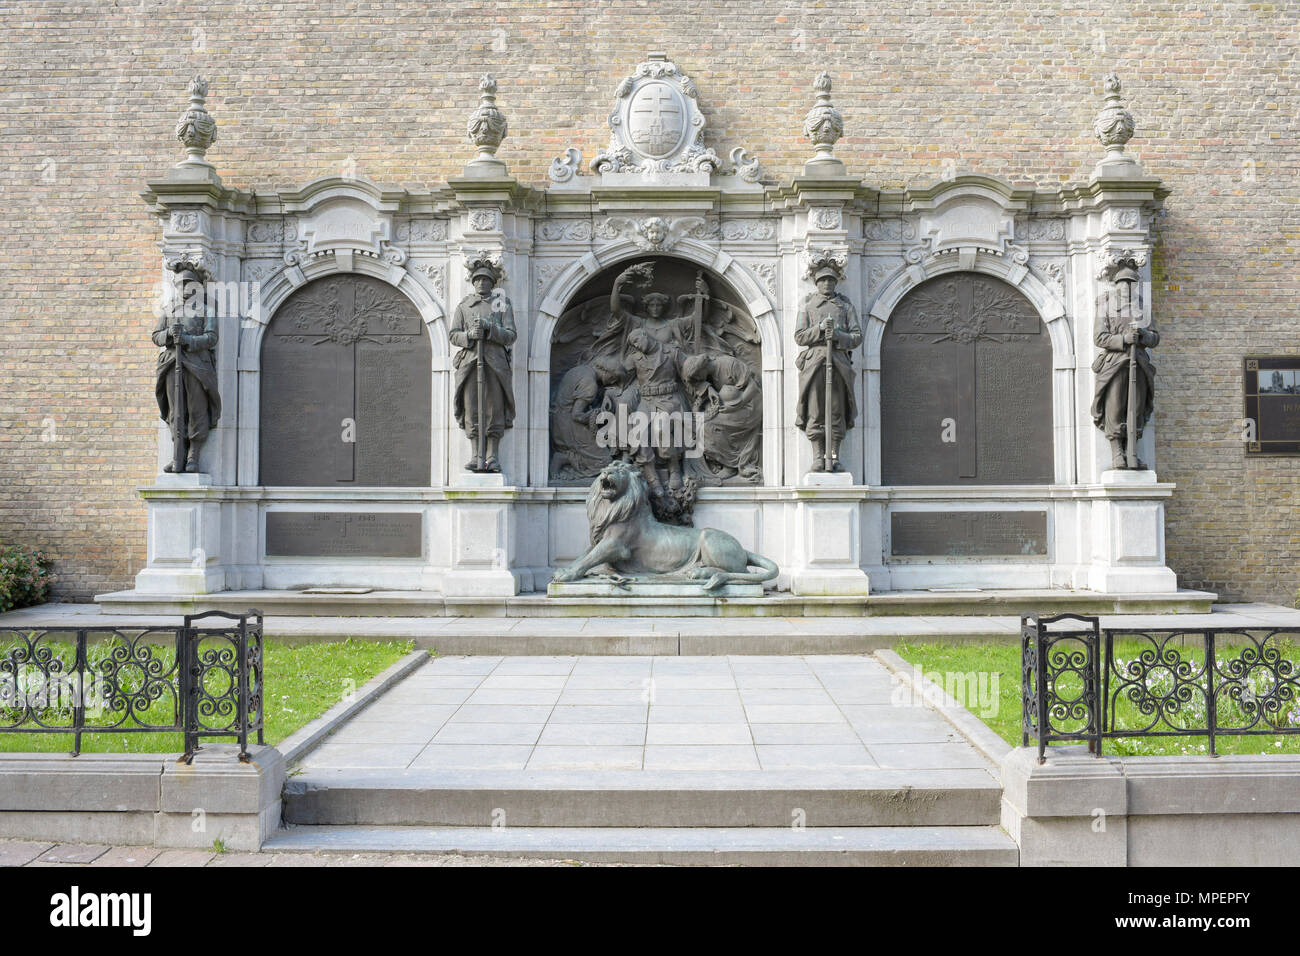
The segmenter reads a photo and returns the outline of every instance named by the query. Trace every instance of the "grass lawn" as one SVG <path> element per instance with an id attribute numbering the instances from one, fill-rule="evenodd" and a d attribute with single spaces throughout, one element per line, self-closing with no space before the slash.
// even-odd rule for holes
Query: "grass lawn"
<path id="1" fill-rule="evenodd" d="M 974 642 L 963 643 L 897 643 L 893 650 L 909 663 L 925 672 L 931 680 L 949 690 L 973 687 L 974 700 L 960 692 L 954 695 L 965 707 L 1013 746 L 1021 745 L 1020 646 L 1016 643 Z M 1153 738 L 1120 738 L 1103 740 L 1103 752 L 1112 755 L 1196 755 L 1209 753 L 1206 735 Z M 1219 754 L 1300 754 L 1300 735 L 1263 735 L 1259 736 L 1217 736 L 1216 749 Z M 1115 723 L 1118 728 L 1141 728 L 1151 721 L 1140 714 L 1135 706 L 1121 697 Z M 1121 661 L 1133 660 L 1141 650 L 1152 648 L 1148 641 L 1116 641 L 1116 657 Z M 1237 706 L 1220 698 L 1219 726 L 1240 725 L 1246 722 Z M 1300 645 L 1281 645 L 1284 658 L 1300 663 Z M 1290 721 L 1279 717 L 1279 722 L 1300 727 L 1300 708 L 1292 700 Z M 1180 653 L 1199 668 L 1202 656 L 1185 647 Z M 1265 692 L 1268 687 L 1257 686 L 1257 692 Z M 964 680 L 957 680 L 955 675 L 966 675 Z M 1203 714 L 1195 714 L 1203 722 Z"/>
<path id="2" fill-rule="evenodd" d="M 289 645 L 268 638 L 264 646 L 265 696 L 265 741 L 273 746 L 315 718 L 412 650 L 413 642 L 381 642 L 350 640 L 344 642 Z M 153 753 L 178 753 L 184 750 L 182 734 L 157 732 L 110 733 L 83 733 L 82 752 Z M 70 752 L 74 742 L 72 734 L 5 733 L 0 733 L 0 752 Z M 173 706 L 169 699 L 155 704 L 146 714 L 145 723 L 173 723 Z M 71 660 L 74 652 L 72 643 L 41 642 L 41 647 L 48 647 L 65 660 Z M 91 663 L 108 649 L 107 642 L 87 647 Z M 171 649 L 158 647 L 153 653 L 169 665 L 174 655 Z M 15 713 L 0 706 L 0 726 L 12 721 Z M 201 738 L 201 742 L 233 742 L 235 738 Z M 0 645 L 0 659 L 10 650 Z M 108 713 L 100 723 L 114 722 Z M 60 722 L 52 714 L 48 722 Z"/>

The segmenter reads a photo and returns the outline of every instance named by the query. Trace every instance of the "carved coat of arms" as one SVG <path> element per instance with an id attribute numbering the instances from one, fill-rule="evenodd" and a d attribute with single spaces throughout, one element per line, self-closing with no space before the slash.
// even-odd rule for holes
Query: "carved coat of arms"
<path id="1" fill-rule="evenodd" d="M 621 82 L 616 91 L 617 103 L 608 120 L 611 132 L 609 148 L 599 152 L 590 165 L 594 172 L 667 173 L 686 172 L 717 172 L 725 165 L 715 152 L 698 142 L 706 123 L 696 101 L 696 89 L 691 79 L 662 53 L 651 53 L 648 60 L 638 65 L 635 71 Z"/>

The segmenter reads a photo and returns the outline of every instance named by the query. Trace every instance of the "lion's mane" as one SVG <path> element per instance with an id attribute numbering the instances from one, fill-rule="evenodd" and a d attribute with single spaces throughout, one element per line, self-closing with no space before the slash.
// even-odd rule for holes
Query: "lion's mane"
<path id="1" fill-rule="evenodd" d="M 590 544 L 594 547 L 603 537 L 610 527 L 625 522 L 649 509 L 649 503 L 647 483 L 640 471 L 624 462 L 616 462 L 607 466 L 601 477 L 592 484 L 587 499 L 587 511 L 590 533 Z M 603 497 L 604 475 L 612 471 L 622 472 L 627 486 L 620 495 L 611 500 Z"/>

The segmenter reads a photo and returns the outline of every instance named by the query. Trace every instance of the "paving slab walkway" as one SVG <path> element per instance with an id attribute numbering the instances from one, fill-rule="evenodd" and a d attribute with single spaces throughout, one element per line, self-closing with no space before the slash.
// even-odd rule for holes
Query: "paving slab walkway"
<path id="1" fill-rule="evenodd" d="M 993 765 L 948 722 L 915 695 L 899 695 L 897 679 L 876 659 L 852 654 L 798 657 L 441 657 L 433 659 L 375 701 L 300 762 L 303 770 L 640 771 L 644 773 L 683 771 L 754 772 L 963 769 L 994 772 Z"/>
<path id="2" fill-rule="evenodd" d="M 592 866 L 625 865 L 550 859 L 474 856 L 450 853 L 388 852 L 349 853 L 345 852 L 239 853 L 202 850 L 169 850 L 153 847 L 111 847 L 99 845 L 57 844 L 22 841 L 0 841 L 0 867 L 266 867 L 429 866 Z"/>

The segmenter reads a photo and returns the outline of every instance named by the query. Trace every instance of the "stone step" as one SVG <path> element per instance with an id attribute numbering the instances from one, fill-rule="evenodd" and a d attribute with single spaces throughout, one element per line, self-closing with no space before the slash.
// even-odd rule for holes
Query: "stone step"
<path id="1" fill-rule="evenodd" d="M 484 856 L 676 865 L 1018 866 L 1020 853 L 1014 841 L 998 826 L 816 827 L 727 828 L 723 827 L 568 828 L 520 826 L 445 828 L 306 826 L 282 828 L 263 845 L 263 852 L 349 852 L 458 853 Z"/>
<path id="2" fill-rule="evenodd" d="M 283 796 L 283 819 L 289 824 L 463 827 L 483 826 L 612 828 L 627 827 L 788 827 L 797 822 L 819 827 L 991 826 L 1000 820 L 1001 787 L 990 772 L 980 769 L 741 771 L 501 771 L 302 770 L 287 779 Z"/>
<path id="3" fill-rule="evenodd" d="M 796 596 L 786 592 L 770 592 L 762 597 L 623 597 L 616 600 L 596 597 L 552 597 L 537 592 L 508 597 L 446 597 L 439 592 L 371 590 L 358 594 L 310 593 L 299 590 L 254 590 L 217 592 L 193 598 L 128 591 L 101 594 L 94 597 L 102 613 L 113 615 L 175 615 L 215 609 L 238 613 L 255 606 L 269 616 L 342 617 L 467 617 L 471 618 L 692 617 L 735 619 L 902 616 L 1018 615 L 1025 612 L 1103 614 L 1209 613 L 1216 594 L 1186 589 L 1164 594 L 1112 594 L 1082 590 L 1051 589 L 987 590 L 893 591 L 845 597 Z"/>

